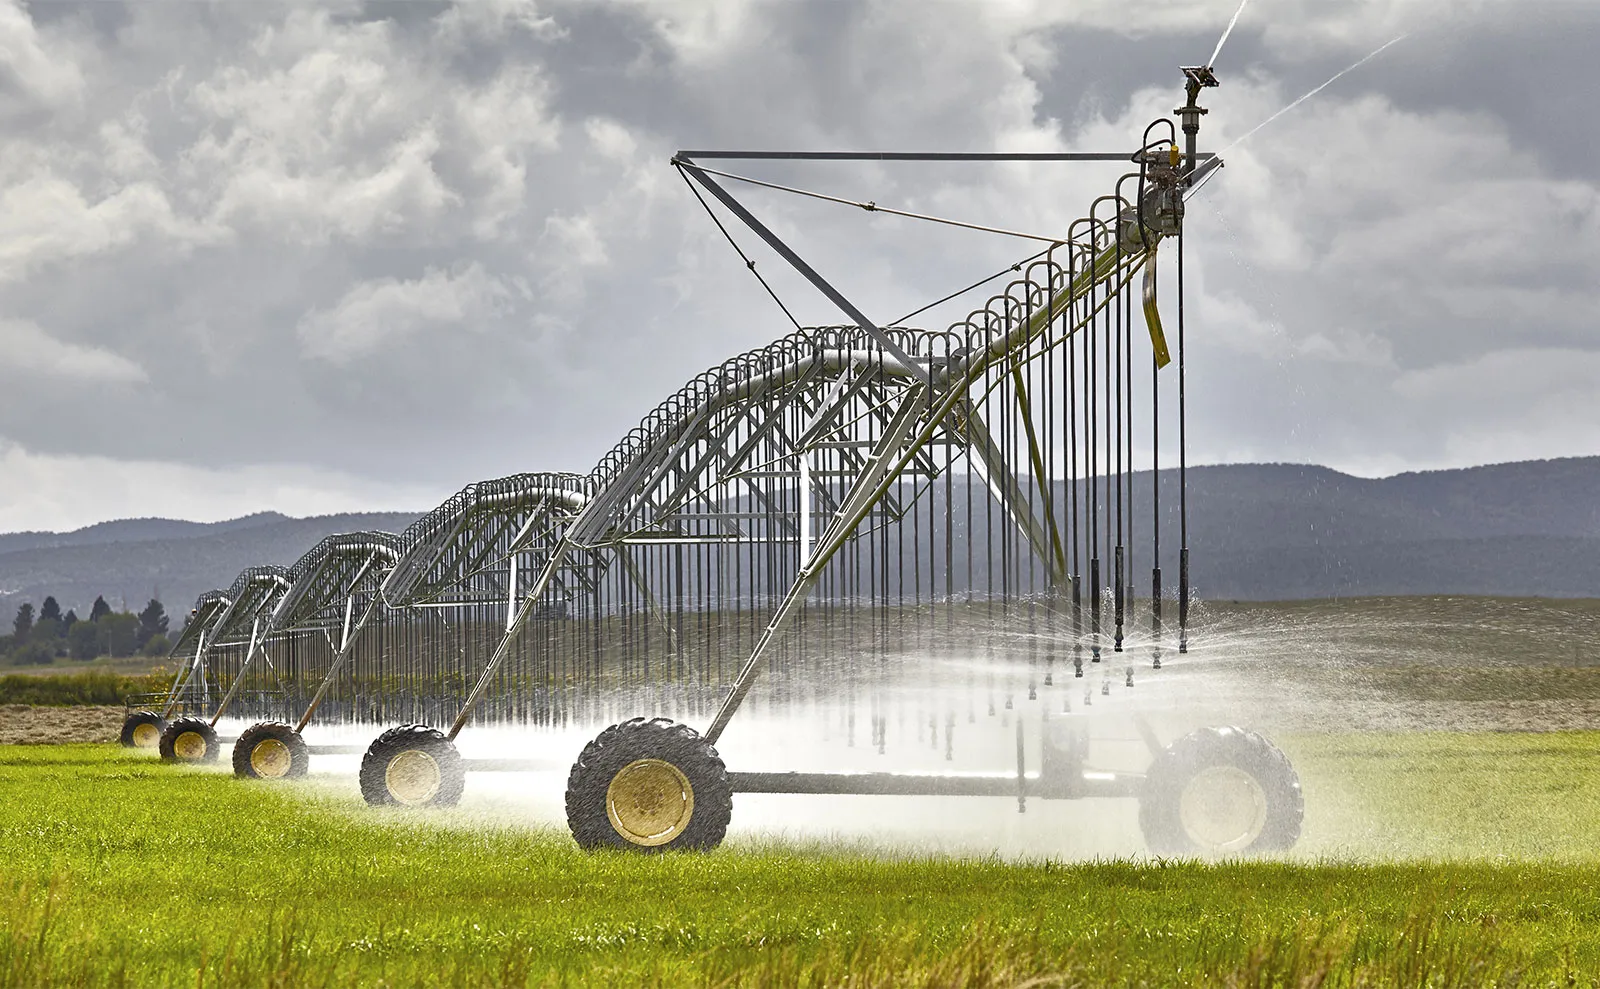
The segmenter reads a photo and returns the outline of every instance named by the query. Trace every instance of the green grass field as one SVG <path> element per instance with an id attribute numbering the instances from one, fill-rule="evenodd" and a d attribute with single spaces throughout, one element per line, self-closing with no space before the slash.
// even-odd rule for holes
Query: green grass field
<path id="1" fill-rule="evenodd" d="M 581 854 L 561 830 L 476 822 L 471 812 L 376 812 L 341 790 L 289 789 L 163 766 L 144 756 L 100 746 L 0 748 L 0 986 L 469 985 L 987 986 L 1102 985 L 1330 986 L 1591 985 L 1600 964 L 1600 774 L 1600 733 L 1303 736 L 1284 739 L 1306 782 L 1307 838 L 1294 861 L 1213 864 L 1142 862 L 1034 863 L 919 858 L 821 846 L 732 842 L 710 855 Z"/>
<path id="2" fill-rule="evenodd" d="M 0 704 L 21 704 L 47 706 L 120 705 L 132 694 L 159 692 L 169 687 L 172 681 L 171 675 L 158 673 L 128 674 L 102 670 L 88 670 L 74 673 L 41 673 L 24 672 L 0 673 Z"/>

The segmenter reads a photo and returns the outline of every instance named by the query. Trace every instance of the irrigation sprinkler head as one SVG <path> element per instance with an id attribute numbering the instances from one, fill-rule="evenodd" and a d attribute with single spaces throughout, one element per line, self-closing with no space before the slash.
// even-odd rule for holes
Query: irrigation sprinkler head
<path id="1" fill-rule="evenodd" d="M 1220 85 L 1214 73 L 1212 66 L 1202 66 L 1182 67 L 1181 70 L 1186 78 L 1186 87 L 1191 104 L 1201 88 L 1214 88 Z"/>
<path id="2" fill-rule="evenodd" d="M 1204 108 L 1200 107 L 1197 102 L 1200 91 L 1205 88 L 1216 88 L 1219 82 L 1210 66 L 1185 67 L 1181 69 L 1186 78 L 1187 103 L 1174 111 L 1180 118 L 1186 141 L 1186 155 L 1183 167 L 1184 176 L 1191 175 L 1197 166 L 1197 140 L 1200 123 L 1199 118 L 1209 112 Z"/>

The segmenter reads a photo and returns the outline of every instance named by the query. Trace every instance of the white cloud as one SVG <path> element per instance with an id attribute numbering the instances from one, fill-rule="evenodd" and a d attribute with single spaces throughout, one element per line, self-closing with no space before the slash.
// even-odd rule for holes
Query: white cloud
<path id="1" fill-rule="evenodd" d="M 1535 349 L 1509 348 L 1462 361 L 1453 361 L 1400 375 L 1393 384 L 1396 395 L 1436 419 L 1442 438 L 1436 459 L 1453 464 L 1471 464 L 1510 459 L 1534 459 L 1600 453 L 1600 440 L 1595 437 L 1594 424 L 1600 421 L 1600 353 L 1564 348 Z"/>
<path id="2" fill-rule="evenodd" d="M 679 59 L 692 66 L 726 56 L 743 34 L 752 27 L 752 4 L 747 2 L 723 2 L 719 0 L 663 0 L 663 2 L 641 4 L 653 17 L 653 26 Z"/>
<path id="3" fill-rule="evenodd" d="M 458 46 L 471 41 L 501 42 L 510 34 L 521 32 L 543 41 L 554 41 L 567 36 L 567 32 L 555 18 L 542 13 L 534 0 L 476 0 L 451 7 L 437 18 L 436 40 L 443 45 Z"/>
<path id="4" fill-rule="evenodd" d="M 521 66 L 504 70 L 494 82 L 456 103 L 453 132 L 459 135 L 460 146 L 455 150 L 466 158 L 473 183 L 463 196 L 466 207 L 471 213 L 473 234 L 482 240 L 501 236 L 504 226 L 529 205 L 529 161 L 536 155 L 553 151 L 560 145 L 561 123 L 550 111 L 550 86 L 533 67 Z"/>
<path id="5" fill-rule="evenodd" d="M 336 364 L 348 364 L 383 347 L 401 345 L 406 337 L 427 331 L 470 332 L 478 328 L 475 323 L 504 313 L 513 293 L 475 262 L 455 273 L 430 268 L 418 279 L 401 281 L 393 278 L 370 280 L 353 287 L 330 310 L 309 312 L 298 324 L 297 333 L 306 354 Z"/>
<path id="6" fill-rule="evenodd" d="M 0 281 L 21 278 L 43 265 L 124 248 L 148 236 L 188 243 L 203 238 L 201 230 L 177 219 L 164 192 L 148 182 L 137 182 L 123 186 L 99 202 L 88 202 L 79 188 L 56 175 L 38 174 L 5 188 L 0 195 Z"/>
<path id="7" fill-rule="evenodd" d="M 0 436 L 0 471 L 7 479 L 7 496 L 0 500 L 0 531 L 42 530 L 67 531 L 107 519 L 107 492 L 115 492 L 114 517 L 171 517 L 215 522 L 270 509 L 299 517 L 349 511 L 416 511 L 436 503 L 450 492 L 424 484 L 365 478 L 334 470 L 298 464 L 262 464 L 214 469 L 172 462 L 39 453 Z"/>
<path id="8" fill-rule="evenodd" d="M 138 364 L 105 348 L 74 344 L 55 339 L 31 321 L 0 318 L 0 375 L 11 377 L 17 375 L 75 382 L 115 384 L 143 383 L 149 379 L 145 369 Z"/>
<path id="9" fill-rule="evenodd" d="M 0 73 L 30 99 L 47 108 L 55 109 L 74 103 L 81 98 L 84 88 L 83 76 L 74 60 L 62 59 L 40 35 L 28 11 L 19 4 L 9 1 L 0 4 Z"/>
<path id="10" fill-rule="evenodd" d="M 596 117 L 585 121 L 584 126 L 586 134 L 596 149 L 606 158 L 627 161 L 632 159 L 638 148 L 637 142 L 626 126 L 614 120 Z"/>
<path id="11" fill-rule="evenodd" d="M 405 97 L 417 81 L 390 59 L 381 27 L 339 32 L 325 25 L 324 47 L 280 53 L 289 64 L 264 71 L 232 66 L 194 87 L 190 100 L 209 122 L 207 134 L 185 154 L 186 171 L 197 183 L 216 177 L 215 216 L 221 224 L 252 223 L 263 228 L 284 224 L 283 234 L 312 242 L 331 235 L 355 239 L 394 232 L 432 220 L 457 198 L 434 171 L 432 160 L 441 143 L 431 122 L 415 113 Z M 262 45 L 272 51 L 284 43 L 269 32 L 262 37 Z"/>
<path id="12" fill-rule="evenodd" d="M 1167 54 L 1209 48 L 1237 2 L 993 0 L 851 4 L 480 2 L 444 9 L 352 3 L 306 7 L 223 3 L 200 19 L 183 5 L 131 3 L 94 12 L 0 6 L 0 306 L 56 375 L 127 384 L 49 407 L 13 388 L 0 407 L 0 432 L 31 449 L 126 454 L 147 463 L 213 462 L 246 449 L 263 461 L 409 482 L 420 469 L 447 491 L 474 477 L 554 466 L 583 470 L 654 403 L 704 367 L 780 336 L 788 325 L 665 162 L 683 146 L 853 147 L 1050 150 L 1124 148 L 1178 97 Z M 1502 36 L 1443 0 L 1252 0 L 1224 57 L 1224 88 L 1209 94 L 1204 143 L 1216 148 L 1401 29 L 1425 28 L 1238 147 L 1192 214 L 1189 264 L 1195 455 L 1421 466 L 1451 450 L 1502 460 L 1529 449 L 1589 453 L 1593 441 L 1490 402 L 1494 421 L 1451 411 L 1450 389 L 1474 386 L 1442 369 L 1500 359 L 1533 382 L 1555 353 L 1593 353 L 1593 314 L 1600 305 L 1600 204 L 1593 175 L 1550 151 L 1492 98 L 1463 110 L 1448 103 Z M 1021 256 L 1023 245 L 741 187 L 746 202 L 872 315 L 896 316 Z M 739 168 L 798 185 L 1019 229 L 1060 231 L 1114 180 L 1118 166 L 893 167 L 753 164 Z M 729 228 L 804 322 L 839 322 L 843 317 L 734 223 Z M 1495 2 L 1492 28 L 1514 17 L 1537 40 L 1539 16 Z M 970 296 L 917 320 L 936 327 L 983 300 Z M 103 489 L 105 515 L 129 514 Z M 1481 47 L 1441 47 L 1443 32 Z"/>

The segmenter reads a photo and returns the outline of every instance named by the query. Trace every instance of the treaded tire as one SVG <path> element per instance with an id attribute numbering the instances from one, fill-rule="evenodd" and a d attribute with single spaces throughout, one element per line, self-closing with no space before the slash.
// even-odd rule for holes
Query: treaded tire
<path id="1" fill-rule="evenodd" d="M 289 725 L 279 722 L 262 722 L 254 725 L 244 731 L 237 740 L 232 753 L 232 764 L 235 776 L 240 778 L 295 779 L 305 777 L 309 768 L 309 750 L 302 736 Z"/>
<path id="2" fill-rule="evenodd" d="M 158 746 L 161 733 L 167 728 L 167 721 L 154 711 L 140 710 L 128 715 L 122 728 L 119 741 L 124 748 L 154 748 Z M 147 726 L 154 729 L 154 733 L 138 731 Z M 152 739 L 141 745 L 141 737 Z"/>
<path id="3" fill-rule="evenodd" d="M 363 757 L 359 777 L 362 795 L 370 806 L 452 806 L 459 802 L 465 785 L 465 772 L 460 755 L 453 743 L 440 730 L 421 724 L 406 724 L 386 730 L 371 744 Z M 419 768 L 426 783 L 407 792 L 406 781 L 415 782 Z"/>
<path id="4" fill-rule="evenodd" d="M 162 759 L 168 762 L 199 763 L 217 762 L 221 749 L 217 734 L 207 720 L 197 717 L 181 717 L 168 724 L 161 734 L 158 748 Z M 204 747 L 197 751 L 194 736 L 198 736 Z"/>
<path id="5" fill-rule="evenodd" d="M 1205 855 L 1222 854 L 1244 856 L 1285 850 L 1293 846 L 1300 836 L 1304 812 L 1303 795 L 1298 777 L 1286 756 L 1262 735 L 1239 727 L 1206 727 L 1177 740 L 1153 760 L 1140 793 L 1139 822 L 1149 850 L 1160 855 Z M 1219 772 L 1234 782 L 1248 777 L 1265 806 L 1259 818 L 1259 831 L 1251 838 L 1220 847 L 1204 845 L 1185 825 L 1183 814 L 1184 791 L 1193 783 L 1205 787 L 1200 775 Z"/>
<path id="6" fill-rule="evenodd" d="M 637 718 L 606 729 L 585 747 L 570 771 L 565 800 L 569 828 L 578 845 L 584 849 L 617 848 L 646 853 L 674 850 L 710 850 L 722 842 L 732 814 L 732 793 L 724 763 L 713 746 L 691 728 L 664 718 L 651 719 Z M 608 812 L 609 791 L 620 771 L 642 760 L 657 760 L 671 765 L 689 784 L 693 791 L 688 821 L 674 837 L 659 844 L 643 845 L 621 834 Z"/>

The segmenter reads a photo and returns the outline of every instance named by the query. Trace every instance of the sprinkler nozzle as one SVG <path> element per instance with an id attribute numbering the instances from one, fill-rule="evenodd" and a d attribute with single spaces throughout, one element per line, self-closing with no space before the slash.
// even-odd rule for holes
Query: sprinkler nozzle
<path id="1" fill-rule="evenodd" d="M 1196 91 L 1201 88 L 1213 88 L 1219 86 L 1219 82 L 1216 77 L 1212 66 L 1202 66 L 1184 67 L 1180 68 L 1186 78 L 1186 88 Z"/>

